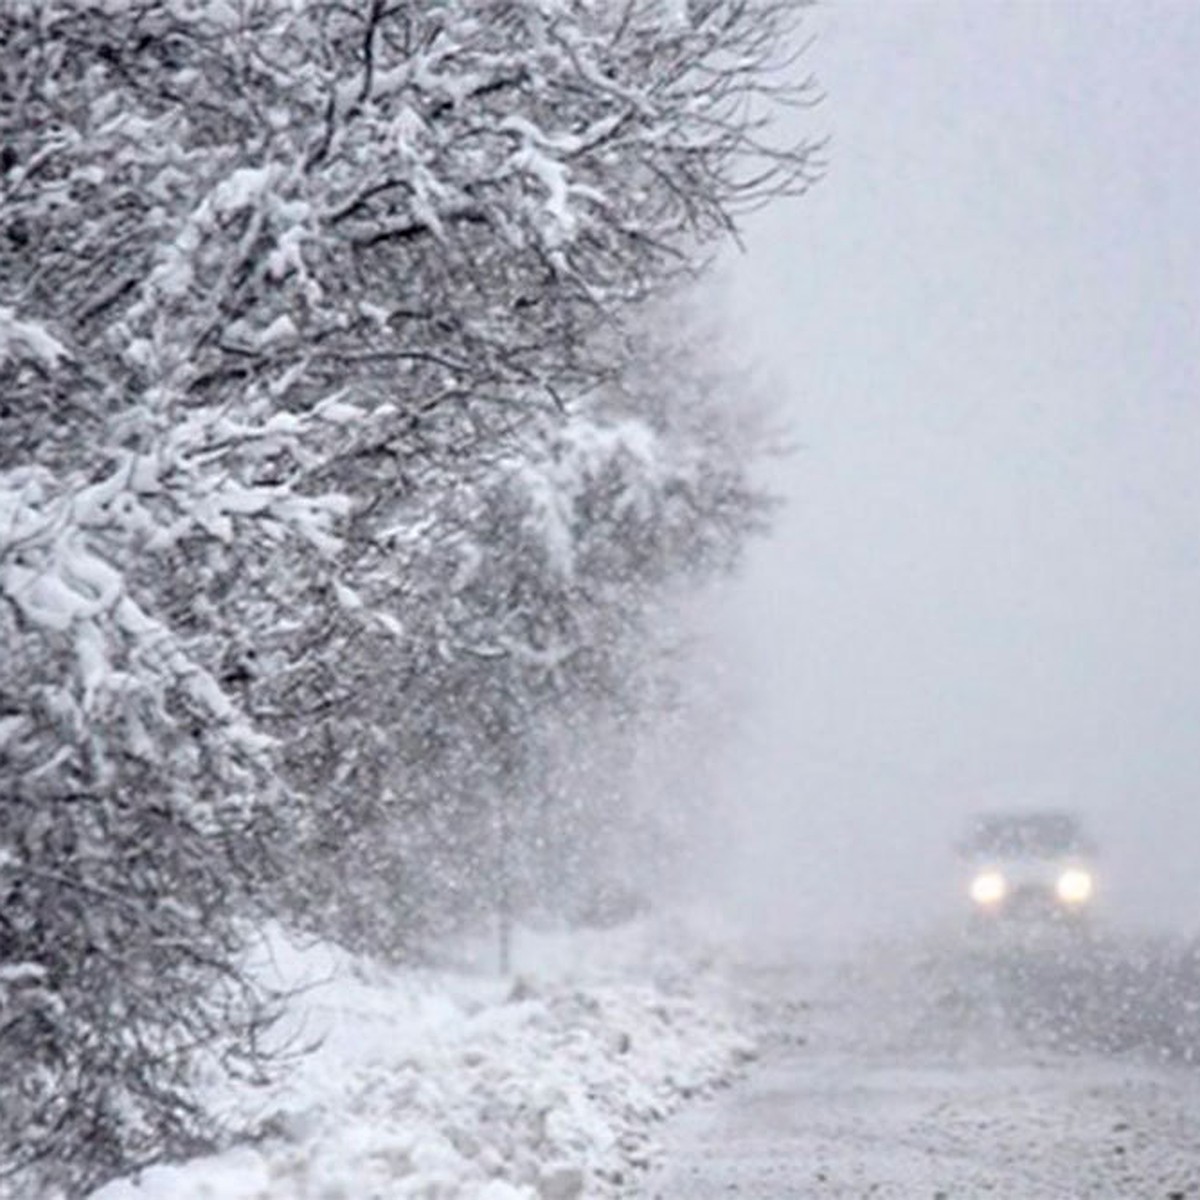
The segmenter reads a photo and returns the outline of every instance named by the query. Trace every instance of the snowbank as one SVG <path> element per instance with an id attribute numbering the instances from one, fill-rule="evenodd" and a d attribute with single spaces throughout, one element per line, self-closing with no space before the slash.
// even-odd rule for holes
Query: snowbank
<path id="1" fill-rule="evenodd" d="M 427 1200 L 560 1200 L 629 1194 L 655 1154 L 654 1125 L 686 1099 L 727 1083 L 754 1051 L 738 1027 L 721 973 L 649 923 L 608 934 L 555 938 L 522 934 L 516 947 L 519 979 L 503 982 L 467 964 L 459 971 L 385 970 L 319 945 L 303 949 L 276 933 L 266 941 L 263 968 L 273 982 L 305 988 L 291 1003 L 283 1032 L 298 1041 L 321 1042 L 273 1086 L 224 1091 L 213 1100 L 228 1116 L 264 1129 L 264 1137 L 208 1158 L 156 1167 L 93 1192 L 91 1200 L 362 1200 L 409 1197 Z"/>

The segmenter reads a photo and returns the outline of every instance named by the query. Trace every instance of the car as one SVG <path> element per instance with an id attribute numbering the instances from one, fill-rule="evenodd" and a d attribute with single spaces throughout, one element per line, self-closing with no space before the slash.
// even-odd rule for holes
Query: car
<path id="1" fill-rule="evenodd" d="M 980 814 L 972 818 L 957 850 L 965 866 L 966 892 L 974 918 L 981 921 L 1084 921 L 1094 906 L 1096 888 L 1095 847 L 1076 815 L 1065 811 L 1021 810 Z"/>

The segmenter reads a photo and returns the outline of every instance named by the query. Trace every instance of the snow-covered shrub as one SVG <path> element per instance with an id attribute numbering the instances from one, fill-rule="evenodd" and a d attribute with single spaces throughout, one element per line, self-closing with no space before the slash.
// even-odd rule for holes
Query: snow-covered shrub
<path id="1" fill-rule="evenodd" d="M 581 730 L 632 728 L 655 605 L 671 587 L 725 562 L 754 523 L 757 504 L 744 478 L 746 446 L 698 435 L 714 405 L 692 405 L 662 367 L 632 354 L 652 304 L 697 268 L 699 246 L 730 233 L 744 207 L 810 182 L 814 150 L 771 142 L 765 103 L 792 89 L 772 73 L 802 0 L 540 4 L 521 0 L 449 0 L 412 4 L 198 0 L 0 0 L 0 884 L 0 1144 L 75 1184 L 190 1144 L 202 1128 L 186 1098 L 191 1059 L 243 1045 L 258 1015 L 233 966 L 238 911 L 286 899 L 297 918 L 400 951 L 448 920 L 512 902 L 520 871 L 537 886 L 555 872 L 536 855 L 593 837 L 598 814 L 578 812 L 577 788 L 548 787 Z"/>

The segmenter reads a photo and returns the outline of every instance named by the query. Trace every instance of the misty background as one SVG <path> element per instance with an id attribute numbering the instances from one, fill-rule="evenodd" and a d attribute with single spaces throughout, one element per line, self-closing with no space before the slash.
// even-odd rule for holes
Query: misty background
<path id="1" fill-rule="evenodd" d="M 1078 810 L 1102 846 L 1102 911 L 1118 925 L 1200 928 L 1200 511 L 1197 334 L 1200 9 L 1191 4 L 905 2 L 827 4 L 813 11 L 814 42 L 801 66 L 820 76 L 825 103 L 795 117 L 798 132 L 829 134 L 829 174 L 806 198 L 769 209 L 751 224 L 745 254 L 728 261 L 718 306 L 784 415 L 796 452 L 772 468 L 771 481 L 788 503 L 718 605 L 705 785 L 720 793 L 730 907 L 752 928 L 804 947 L 887 926 L 945 919 L 960 904 L 951 846 L 968 814 L 982 808 L 1049 804 Z"/>

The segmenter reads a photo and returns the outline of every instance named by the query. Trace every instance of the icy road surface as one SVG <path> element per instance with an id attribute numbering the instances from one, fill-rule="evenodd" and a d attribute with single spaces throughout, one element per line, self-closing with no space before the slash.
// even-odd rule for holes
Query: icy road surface
<path id="1" fill-rule="evenodd" d="M 1185 947 L 1060 942 L 1003 946 L 944 941 L 918 951 L 876 947 L 856 965 L 822 970 L 778 969 L 762 983 L 774 998 L 776 1034 L 766 1042 L 760 1064 L 745 1081 L 717 1101 L 692 1107 L 668 1129 L 666 1159 L 640 1195 L 670 1200 L 812 1197 L 1050 1200 L 1200 1197 L 1200 1069 L 1192 1065 L 1199 1045 L 1200 969 Z"/>

